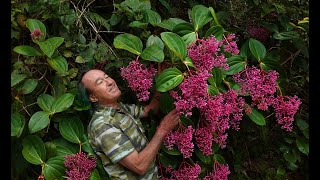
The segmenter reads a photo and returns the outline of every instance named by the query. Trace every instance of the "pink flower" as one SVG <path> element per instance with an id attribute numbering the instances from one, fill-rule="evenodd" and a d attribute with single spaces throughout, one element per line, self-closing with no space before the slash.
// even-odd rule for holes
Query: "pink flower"
<path id="1" fill-rule="evenodd" d="M 67 168 L 66 173 L 68 177 L 66 178 L 69 180 L 87 180 L 90 176 L 90 171 L 96 167 L 96 159 L 95 157 L 91 158 L 84 153 L 82 152 L 79 153 L 70 155 L 66 155 L 65 158 L 64 164 Z"/>
<path id="2" fill-rule="evenodd" d="M 31 38 L 33 38 L 39 41 L 41 37 L 45 36 L 44 35 L 41 31 L 40 29 L 36 29 L 30 34 L 31 36 Z"/>

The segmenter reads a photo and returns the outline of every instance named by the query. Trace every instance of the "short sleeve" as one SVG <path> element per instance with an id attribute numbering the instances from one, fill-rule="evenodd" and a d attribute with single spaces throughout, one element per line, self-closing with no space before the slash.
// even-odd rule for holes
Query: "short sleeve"
<path id="1" fill-rule="evenodd" d="M 108 124 L 104 124 L 103 127 L 99 128 L 103 128 L 103 132 L 98 136 L 96 138 L 97 142 L 101 149 L 110 160 L 114 163 L 116 163 L 134 151 L 134 148 L 128 137 L 119 129 L 118 128 Z"/>
<path id="2" fill-rule="evenodd" d="M 141 118 L 143 116 L 144 110 L 144 106 L 134 105 L 136 104 L 130 104 L 132 105 L 128 105 L 128 106 L 130 110 L 131 115 L 136 118 Z"/>

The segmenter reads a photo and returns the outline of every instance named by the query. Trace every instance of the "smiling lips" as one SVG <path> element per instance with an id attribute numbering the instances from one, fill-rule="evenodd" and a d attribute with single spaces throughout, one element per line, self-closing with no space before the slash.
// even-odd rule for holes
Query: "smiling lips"
<path id="1" fill-rule="evenodd" d="M 114 87 L 113 85 L 109 91 L 110 92 L 115 88 L 115 84 Z"/>

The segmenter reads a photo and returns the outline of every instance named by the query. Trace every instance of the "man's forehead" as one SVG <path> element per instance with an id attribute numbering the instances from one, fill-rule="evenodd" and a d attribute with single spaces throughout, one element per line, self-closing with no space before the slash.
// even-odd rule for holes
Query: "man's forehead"
<path id="1" fill-rule="evenodd" d="M 102 77 L 106 74 L 102 71 L 100 70 L 91 70 L 89 71 L 84 75 L 82 79 L 83 83 L 85 83 L 87 81 L 95 81 L 97 78 Z"/>

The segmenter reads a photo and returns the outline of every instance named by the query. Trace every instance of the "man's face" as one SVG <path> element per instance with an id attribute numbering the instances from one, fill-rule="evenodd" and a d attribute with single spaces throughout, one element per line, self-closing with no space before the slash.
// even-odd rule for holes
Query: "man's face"
<path id="1" fill-rule="evenodd" d="M 89 99 L 94 102 L 98 102 L 101 104 L 105 104 L 116 103 L 121 94 L 121 92 L 118 87 L 115 81 L 101 70 L 90 70 L 83 76 L 82 81 L 82 82 L 86 88 L 90 90 L 91 94 L 89 95 Z"/>

